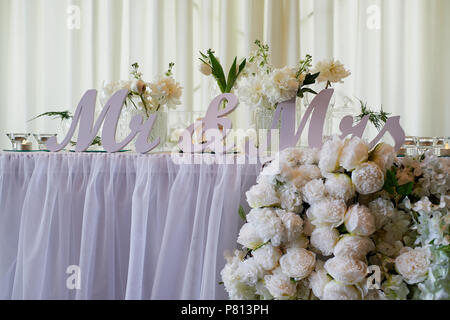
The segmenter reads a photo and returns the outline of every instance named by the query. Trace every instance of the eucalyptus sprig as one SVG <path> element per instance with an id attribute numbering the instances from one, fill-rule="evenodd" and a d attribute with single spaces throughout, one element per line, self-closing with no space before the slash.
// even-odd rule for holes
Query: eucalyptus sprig
<path id="1" fill-rule="evenodd" d="M 364 117 L 368 115 L 369 116 L 369 120 L 375 127 L 378 131 L 380 131 L 382 126 L 386 123 L 387 120 L 390 113 L 383 111 L 382 106 L 380 111 L 378 112 L 373 111 L 368 107 L 367 102 L 363 102 L 362 100 L 358 99 L 360 103 L 361 110 L 361 114 L 356 117 L 356 120 L 359 121 Z"/>
<path id="2" fill-rule="evenodd" d="M 233 87 L 238 77 L 244 68 L 246 64 L 246 59 L 243 60 L 237 68 L 237 58 L 236 56 L 232 64 L 228 73 L 228 77 L 226 79 L 223 68 L 211 49 L 208 49 L 206 54 L 200 52 L 201 57 L 198 59 L 202 62 L 210 66 L 211 68 L 211 73 L 216 80 L 220 90 L 223 93 L 229 93 Z"/>

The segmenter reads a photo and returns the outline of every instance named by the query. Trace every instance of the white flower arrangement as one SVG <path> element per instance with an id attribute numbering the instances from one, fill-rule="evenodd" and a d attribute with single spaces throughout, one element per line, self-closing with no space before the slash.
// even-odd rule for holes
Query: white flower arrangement
<path id="1" fill-rule="evenodd" d="M 225 287 L 231 299 L 349 299 L 353 300 L 392 299 L 450 299 L 450 159 L 437 157 L 429 152 L 417 158 L 397 158 L 391 146 L 380 144 L 370 151 L 365 142 L 357 138 L 343 140 L 333 137 L 322 146 L 322 151 L 308 149 L 287 149 L 281 152 L 266 166 L 257 180 L 257 184 L 247 192 L 247 199 L 253 208 L 247 216 L 241 210 L 241 217 L 247 220 L 240 232 L 238 242 L 244 246 L 227 259 L 227 263 L 221 273 Z M 379 282 L 374 287 L 367 270 L 379 270 Z M 288 191 L 290 196 L 282 195 Z"/>
<path id="2" fill-rule="evenodd" d="M 105 82 L 100 93 L 100 100 L 104 105 L 112 95 L 117 91 L 123 89 L 130 90 L 125 103 L 125 107 L 130 108 L 134 108 L 146 117 L 156 112 L 165 105 L 169 108 L 175 109 L 176 106 L 181 104 L 182 87 L 173 77 L 172 69 L 175 63 L 170 63 L 167 72 L 163 75 L 158 76 L 153 82 L 145 82 L 142 78 L 142 74 L 139 70 L 139 63 L 134 63 L 131 68 L 131 80 L 124 80 Z"/>

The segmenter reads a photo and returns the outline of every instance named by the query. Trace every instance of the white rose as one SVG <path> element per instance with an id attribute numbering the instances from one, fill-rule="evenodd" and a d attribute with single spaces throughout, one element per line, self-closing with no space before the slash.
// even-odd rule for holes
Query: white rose
<path id="1" fill-rule="evenodd" d="M 339 159 L 344 144 L 342 140 L 338 136 L 333 136 L 332 138 L 324 143 L 321 150 L 320 155 L 319 167 L 322 173 L 330 172 L 334 172 L 338 169 L 339 165 Z"/>
<path id="2" fill-rule="evenodd" d="M 380 229 L 382 227 L 388 222 L 390 217 L 394 214 L 394 207 L 393 203 L 389 200 L 388 200 L 381 198 L 377 198 L 369 203 L 368 206 L 371 212 L 375 219 L 375 221 L 376 229 Z"/>
<path id="3" fill-rule="evenodd" d="M 359 292 L 354 286 L 342 284 L 335 281 L 331 281 L 325 285 L 323 292 L 323 300 L 362 300 Z"/>
<path id="4" fill-rule="evenodd" d="M 199 66 L 199 71 L 203 74 L 207 76 L 211 75 L 212 71 L 212 70 L 211 66 L 207 64 L 202 62 Z"/>
<path id="5" fill-rule="evenodd" d="M 249 285 L 255 285 L 258 281 L 258 280 L 263 278 L 265 274 L 265 271 L 255 259 L 254 257 L 251 257 L 239 263 L 238 270 L 237 268 L 237 273 L 239 280 Z"/>
<path id="6" fill-rule="evenodd" d="M 264 243 L 254 228 L 250 223 L 246 223 L 241 227 L 237 241 L 238 243 L 242 245 L 246 248 L 253 249 L 257 247 L 258 247 Z"/>
<path id="7" fill-rule="evenodd" d="M 369 252 L 374 250 L 375 246 L 372 240 L 368 237 L 349 235 L 345 235 L 339 240 L 334 248 L 334 255 L 339 257 L 356 259 L 363 260 Z"/>
<path id="8" fill-rule="evenodd" d="M 261 182 L 251 187 L 246 193 L 247 201 L 252 208 L 269 207 L 274 206 L 280 204 L 280 200 L 277 194 L 272 185 L 269 184 L 264 181 L 259 181 Z"/>
<path id="9" fill-rule="evenodd" d="M 309 204 L 310 204 L 323 200 L 327 195 L 325 186 L 322 180 L 323 179 L 314 179 L 307 183 L 302 189 L 303 200 Z"/>
<path id="10" fill-rule="evenodd" d="M 262 247 L 252 251 L 252 255 L 255 259 L 256 262 L 265 270 L 269 271 L 277 267 L 278 263 L 279 260 L 282 255 L 282 254 L 281 250 L 277 247 L 275 247 L 270 244 L 267 244 L 263 246 Z"/>
<path id="11" fill-rule="evenodd" d="M 297 238 L 302 233 L 303 225 L 303 220 L 299 215 L 292 212 L 287 212 L 283 210 L 276 210 L 276 212 L 279 217 L 283 223 L 284 226 L 286 230 L 287 241 L 291 241 Z"/>
<path id="12" fill-rule="evenodd" d="M 327 198 L 322 201 L 313 203 L 306 213 L 312 224 L 316 226 L 324 226 L 337 227 L 343 223 L 346 210 L 346 203 L 342 200 L 332 200 Z"/>
<path id="13" fill-rule="evenodd" d="M 322 255 L 327 256 L 331 255 L 336 244 L 339 238 L 339 233 L 336 229 L 327 227 L 321 227 L 315 229 L 312 233 L 310 240 L 313 247 L 319 250 Z"/>
<path id="14" fill-rule="evenodd" d="M 345 174 L 330 174 L 327 178 L 325 183 L 325 187 L 328 195 L 335 199 L 341 199 L 345 201 L 352 199 L 355 195 L 355 187 L 352 182 L 351 178 Z"/>
<path id="15" fill-rule="evenodd" d="M 322 269 L 321 269 L 317 271 L 313 271 L 308 278 L 309 282 L 309 285 L 313 292 L 313 293 L 317 298 L 322 299 L 324 298 L 324 289 L 327 284 L 332 280 L 327 274 L 326 270 Z"/>
<path id="16" fill-rule="evenodd" d="M 419 247 L 414 249 L 406 247 L 400 251 L 400 255 L 395 259 L 395 267 L 398 273 L 402 275 L 408 284 L 413 284 L 421 282 L 425 280 L 427 276 L 429 265 L 430 267 L 430 253 L 428 249 Z"/>
<path id="17" fill-rule="evenodd" d="M 354 284 L 358 283 L 364 279 L 367 273 L 367 264 L 363 261 L 350 258 L 338 257 L 333 257 L 325 262 L 324 268 L 334 279 L 340 282 L 347 284 Z"/>
<path id="18" fill-rule="evenodd" d="M 369 152 L 368 144 L 358 137 L 355 136 L 350 139 L 347 139 L 344 144 L 340 158 L 340 165 L 347 170 L 350 171 L 354 169 L 358 166 L 364 162 L 368 161 L 368 150 Z"/>
<path id="19" fill-rule="evenodd" d="M 375 223 L 375 219 L 368 208 L 363 205 L 356 204 L 350 207 L 345 214 L 344 222 L 346 228 L 348 232 L 358 235 L 365 236 L 369 236 L 376 231 Z"/>
<path id="20" fill-rule="evenodd" d="M 392 146 L 385 143 L 380 143 L 371 151 L 370 156 L 370 160 L 377 164 L 381 170 L 385 173 L 386 171 L 387 170 L 391 168 L 394 162 L 396 155 L 394 148 Z"/>
<path id="21" fill-rule="evenodd" d="M 301 234 L 292 240 L 288 242 L 284 245 L 285 250 L 289 249 L 290 248 L 302 248 L 306 249 L 307 248 L 309 244 L 309 240 L 308 237 L 303 234 Z"/>
<path id="22" fill-rule="evenodd" d="M 384 175 L 382 171 L 375 163 L 371 162 L 366 162 L 360 166 L 352 172 L 352 181 L 355 186 L 358 193 L 365 195 L 377 192 L 377 191 L 381 190 L 384 184 Z"/>
<path id="23" fill-rule="evenodd" d="M 286 230 L 281 220 L 274 209 L 264 208 L 260 209 L 252 209 L 247 216 L 247 220 L 253 227 L 257 232 L 264 242 L 271 241 L 272 245 L 279 246 L 286 238 Z"/>
<path id="24" fill-rule="evenodd" d="M 264 278 L 265 285 L 268 290 L 273 297 L 277 299 L 288 299 L 292 297 L 296 294 L 296 285 L 291 280 L 289 276 L 283 273 L 280 267 L 276 268 L 271 275 L 266 275 Z"/>
<path id="25" fill-rule="evenodd" d="M 280 259 L 280 265 L 283 272 L 288 276 L 300 280 L 305 278 L 311 273 L 314 268 L 315 262 L 315 254 L 312 252 L 305 249 L 299 248 L 290 248 Z"/>

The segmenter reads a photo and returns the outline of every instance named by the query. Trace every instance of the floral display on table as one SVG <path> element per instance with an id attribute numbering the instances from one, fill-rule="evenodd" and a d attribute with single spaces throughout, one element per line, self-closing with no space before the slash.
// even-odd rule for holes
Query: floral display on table
<path id="1" fill-rule="evenodd" d="M 231 299 L 320 299 L 331 300 L 350 299 L 354 300 L 385 299 L 450 299 L 450 159 L 437 157 L 430 151 L 419 157 L 396 158 L 393 147 L 383 142 L 370 151 L 367 142 L 357 137 L 342 140 L 333 135 L 324 143 L 321 149 L 287 149 L 282 151 L 269 163 L 265 165 L 254 186 L 245 193 L 251 211 L 246 215 L 241 207 L 239 214 L 245 221 L 237 240 L 243 249 L 225 255 L 227 262 L 221 273 L 223 284 Z"/>
<path id="2" fill-rule="evenodd" d="M 143 74 L 139 70 L 139 63 L 133 63 L 131 67 L 130 76 L 131 80 L 124 80 L 105 82 L 100 94 L 100 101 L 104 105 L 113 94 L 119 90 L 124 89 L 130 90 L 122 110 L 123 120 L 118 127 L 119 131 L 126 133 L 128 130 L 128 124 L 131 119 L 138 114 L 142 115 L 144 119 L 148 119 L 151 114 L 159 113 L 154 124 L 150 138 L 152 140 L 158 137 L 161 139 L 161 146 L 167 141 L 167 114 L 163 109 L 165 105 L 169 109 L 174 109 L 181 104 L 182 88 L 178 82 L 173 78 L 173 71 L 174 63 L 170 63 L 167 72 L 159 76 L 152 82 L 147 82 L 142 79 Z"/>

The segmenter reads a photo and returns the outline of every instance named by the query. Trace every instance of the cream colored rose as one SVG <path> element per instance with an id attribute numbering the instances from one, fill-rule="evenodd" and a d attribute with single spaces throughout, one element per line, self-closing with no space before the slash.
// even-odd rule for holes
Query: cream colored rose
<path id="1" fill-rule="evenodd" d="M 352 235 L 345 235 L 339 240 L 334 248 L 334 255 L 339 257 L 356 259 L 363 260 L 369 252 L 374 250 L 375 246 L 373 242 L 370 238 L 362 236 Z"/>
<path id="2" fill-rule="evenodd" d="M 311 273 L 314 268 L 315 262 L 315 254 L 312 252 L 305 249 L 299 248 L 290 248 L 280 259 L 280 265 L 283 272 L 290 277 L 300 280 L 305 278 Z"/>
<path id="3" fill-rule="evenodd" d="M 256 262 L 265 270 L 269 271 L 273 269 L 278 266 L 278 264 L 279 260 L 282 255 L 282 254 L 281 250 L 277 247 L 275 247 L 270 244 L 267 244 L 263 246 L 262 247 L 252 251 L 252 255 L 255 259 Z"/>
<path id="4" fill-rule="evenodd" d="M 421 282 L 426 279 L 428 271 L 430 264 L 430 251 L 426 248 L 417 248 L 413 249 L 408 247 L 404 247 L 400 252 L 400 254 L 395 260 L 395 267 L 398 273 L 402 275 L 408 284 L 413 284 Z"/>
<path id="5" fill-rule="evenodd" d="M 310 181 L 302 188 L 302 190 L 303 200 L 309 204 L 311 204 L 323 200 L 327 195 L 325 186 L 322 180 L 323 179 L 315 179 Z"/>
<path id="6" fill-rule="evenodd" d="M 293 283 L 288 275 L 284 274 L 280 267 L 277 267 L 273 272 L 273 273 L 264 277 L 265 286 L 273 297 L 280 300 L 283 299 L 288 299 L 292 297 L 296 294 L 296 284 Z"/>
<path id="7" fill-rule="evenodd" d="M 323 256 L 329 256 L 333 254 L 333 250 L 339 238 L 339 233 L 336 229 L 328 227 L 321 227 L 315 229 L 312 233 L 310 238 L 311 244 L 314 248 L 320 251 Z"/>
<path id="8" fill-rule="evenodd" d="M 241 228 L 237 241 L 238 243 L 242 245 L 246 248 L 253 249 L 257 247 L 258 247 L 264 243 L 254 228 L 250 223 L 245 223 Z"/>
<path id="9" fill-rule="evenodd" d="M 331 281 L 324 287 L 323 294 L 323 300 L 361 300 L 361 296 L 358 290 L 354 286 L 350 285 L 346 285 L 335 281 Z"/>
<path id="10" fill-rule="evenodd" d="M 309 285 L 313 292 L 313 293 L 317 298 L 322 299 L 324 298 L 324 289 L 327 284 L 332 280 L 327 274 L 326 270 L 322 269 L 314 271 L 313 271 L 308 278 L 309 282 Z"/>
<path id="11" fill-rule="evenodd" d="M 386 171 L 387 170 L 391 168 L 394 162 L 396 155 L 394 148 L 392 146 L 385 143 L 379 143 L 371 152 L 370 156 L 370 160 L 377 164 L 381 170 L 385 173 Z"/>
<path id="12" fill-rule="evenodd" d="M 343 223 L 346 210 L 346 203 L 342 200 L 334 200 L 327 198 L 319 202 L 313 203 L 307 211 L 307 216 L 310 220 L 313 225 L 318 226 L 322 226 L 337 227 Z"/>
<path id="13" fill-rule="evenodd" d="M 358 137 L 355 136 L 350 139 L 347 139 L 344 144 L 340 158 L 339 162 L 342 167 L 349 171 L 351 171 L 364 162 L 368 161 L 368 150 L 369 152 L 368 144 Z"/>
<path id="14" fill-rule="evenodd" d="M 369 161 L 369 162 L 364 163 L 352 172 L 352 181 L 355 186 L 358 193 L 365 195 L 369 194 L 374 193 L 381 190 L 384 184 L 384 174 L 380 168 L 374 163 Z"/>
<path id="15" fill-rule="evenodd" d="M 272 185 L 271 185 L 265 181 L 260 181 L 259 183 L 251 187 L 246 193 L 247 201 L 250 207 L 254 208 L 269 207 L 281 204 L 280 203 L 280 200 L 277 194 Z"/>
<path id="16" fill-rule="evenodd" d="M 341 199 L 345 201 L 352 199 L 355 195 L 355 187 L 352 182 L 351 178 L 345 174 L 330 174 L 327 178 L 325 183 L 325 187 L 328 195 L 335 199 Z"/>
<path id="17" fill-rule="evenodd" d="M 345 284 L 354 284 L 358 283 L 364 279 L 367 273 L 367 264 L 363 261 L 350 258 L 337 257 L 333 257 L 325 262 L 324 268 L 334 279 Z"/>
<path id="18" fill-rule="evenodd" d="M 375 219 L 368 208 L 363 205 L 355 204 L 350 207 L 345 214 L 344 222 L 347 230 L 349 232 L 356 235 L 366 236 L 370 236 L 372 234 L 376 231 L 375 223 Z"/>

